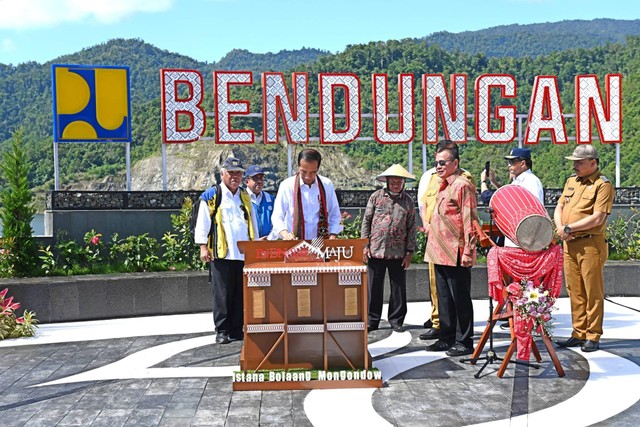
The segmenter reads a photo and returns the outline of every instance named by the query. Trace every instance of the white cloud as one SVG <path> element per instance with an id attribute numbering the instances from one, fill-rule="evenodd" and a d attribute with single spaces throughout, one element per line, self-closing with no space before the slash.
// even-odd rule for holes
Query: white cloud
<path id="1" fill-rule="evenodd" d="M 160 12 L 168 10 L 173 6 L 175 0 L 0 0 L 0 29 L 11 29 L 24 30 L 55 26 L 59 24 L 92 20 L 101 23 L 115 23 L 133 14 L 141 12 L 145 13 Z"/>
<path id="2" fill-rule="evenodd" d="M 5 53 L 11 53 L 15 52 L 16 48 L 15 44 L 12 39 L 6 38 L 5 38 L 0 41 L 0 52 Z"/>

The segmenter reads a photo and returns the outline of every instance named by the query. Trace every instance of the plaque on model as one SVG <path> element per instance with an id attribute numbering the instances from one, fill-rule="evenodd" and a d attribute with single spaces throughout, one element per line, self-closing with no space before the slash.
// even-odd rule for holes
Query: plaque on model
<path id="1" fill-rule="evenodd" d="M 244 315 L 245 331 L 240 363 L 241 372 L 234 376 L 233 390 L 296 389 L 364 387 L 382 387 L 381 372 L 372 369 L 371 358 L 367 350 L 367 272 L 362 255 L 365 239 L 337 239 L 333 240 L 295 241 L 259 241 L 238 243 L 245 255 L 244 282 Z"/>

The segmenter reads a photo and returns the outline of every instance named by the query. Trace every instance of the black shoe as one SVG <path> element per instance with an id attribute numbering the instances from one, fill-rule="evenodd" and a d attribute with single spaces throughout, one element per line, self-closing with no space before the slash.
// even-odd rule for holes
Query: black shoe
<path id="1" fill-rule="evenodd" d="M 396 332 L 401 333 L 405 331 L 404 327 L 401 325 L 392 325 L 391 327 L 394 332 Z"/>
<path id="2" fill-rule="evenodd" d="M 436 339 L 439 338 L 439 329 L 432 328 L 428 328 L 426 332 L 419 335 L 419 339 L 424 340 Z"/>
<path id="3" fill-rule="evenodd" d="M 378 325 L 368 325 L 368 332 L 370 332 L 375 331 L 379 329 Z"/>
<path id="4" fill-rule="evenodd" d="M 425 349 L 428 351 L 433 351 L 435 352 L 440 351 L 445 351 L 450 350 L 451 346 L 450 344 L 446 342 L 441 340 L 437 340 L 437 341 L 430 345 L 427 345 Z"/>
<path id="5" fill-rule="evenodd" d="M 581 346 L 585 344 L 585 340 L 579 339 L 572 336 L 568 339 L 564 341 L 556 341 L 556 345 L 563 347 L 577 347 Z"/>
<path id="6" fill-rule="evenodd" d="M 226 344 L 230 343 L 230 341 L 229 337 L 226 333 L 222 332 L 220 332 L 216 334 L 216 337 L 215 342 L 218 344 Z"/>
<path id="7" fill-rule="evenodd" d="M 510 326 L 509 321 L 507 321 L 500 324 L 500 329 L 505 330 L 510 330 Z"/>
<path id="8" fill-rule="evenodd" d="M 446 353 L 449 356 L 461 356 L 465 355 L 472 354 L 474 350 L 459 343 L 457 343 L 449 349 Z"/>
<path id="9" fill-rule="evenodd" d="M 230 341 L 240 341 L 244 340 L 244 336 L 243 332 L 240 332 L 236 333 L 230 333 L 228 337 Z"/>
<path id="10" fill-rule="evenodd" d="M 428 329 L 433 328 L 433 323 L 431 319 L 430 319 L 426 321 L 423 326 L 424 326 L 425 329 Z"/>
<path id="11" fill-rule="evenodd" d="M 581 347 L 581 351 L 584 352 L 591 352 L 599 350 L 599 341 L 587 340 Z"/>

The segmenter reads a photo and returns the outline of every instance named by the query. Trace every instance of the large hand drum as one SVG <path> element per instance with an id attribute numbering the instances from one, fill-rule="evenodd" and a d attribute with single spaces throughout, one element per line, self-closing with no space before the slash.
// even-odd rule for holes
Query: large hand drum
<path id="1" fill-rule="evenodd" d="M 547 247 L 553 239 L 553 230 L 552 223 L 544 206 L 534 195 L 524 188 L 516 185 L 505 185 L 498 189 L 493 195 L 489 203 L 490 207 L 493 211 L 493 218 L 499 230 L 506 236 L 523 249 L 529 251 L 539 251 Z"/>

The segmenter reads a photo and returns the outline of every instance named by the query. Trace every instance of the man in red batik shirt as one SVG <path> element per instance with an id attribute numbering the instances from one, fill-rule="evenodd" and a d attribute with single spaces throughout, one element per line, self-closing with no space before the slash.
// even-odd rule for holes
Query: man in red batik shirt
<path id="1" fill-rule="evenodd" d="M 439 338 L 435 343 L 426 346 L 426 351 L 446 351 L 449 356 L 467 355 L 473 353 L 473 308 L 470 291 L 471 281 L 471 268 L 476 262 L 476 239 L 472 224 L 478 218 L 476 192 L 475 186 L 462 176 L 459 161 L 458 145 L 449 141 L 442 141 L 436 148 L 435 162 L 436 172 L 441 181 L 440 189 L 436 197 L 434 212 L 427 229 L 428 237 L 424 260 L 434 263 L 440 316 L 440 331 Z"/>

